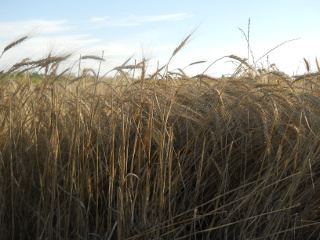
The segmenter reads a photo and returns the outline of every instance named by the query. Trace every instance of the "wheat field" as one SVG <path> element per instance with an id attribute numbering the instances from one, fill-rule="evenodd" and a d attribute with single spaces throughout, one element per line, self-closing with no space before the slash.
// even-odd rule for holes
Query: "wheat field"
<path id="1" fill-rule="evenodd" d="M 130 65 L 128 61 L 114 69 L 118 76 L 108 80 L 91 69 L 82 69 L 79 75 L 69 74 L 67 70 L 59 72 L 57 66 L 70 57 L 66 55 L 50 56 L 34 61 L 27 59 L 0 73 L 0 233 L 2 239 L 232 239 L 320 239 L 320 89 L 317 84 L 318 72 L 292 78 L 274 68 L 258 69 L 242 58 L 232 55 L 227 57 L 240 65 L 234 74 L 228 77 L 214 78 L 204 74 L 188 78 L 183 71 L 169 72 L 167 63 L 152 74 L 147 74 L 146 60 Z M 2 54 L 26 40 L 26 36 L 7 46 Z M 41 71 L 41 82 L 34 82 L 30 72 Z M 172 57 L 185 45 L 187 38 L 174 51 Z M 94 56 L 82 56 L 99 61 L 104 59 Z"/>

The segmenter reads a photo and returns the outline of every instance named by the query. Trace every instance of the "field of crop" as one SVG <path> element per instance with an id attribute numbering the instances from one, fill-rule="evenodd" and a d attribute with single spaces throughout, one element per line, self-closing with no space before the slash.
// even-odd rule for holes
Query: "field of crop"
<path id="1" fill-rule="evenodd" d="M 128 61 L 113 70 L 118 74 L 113 78 L 104 78 L 91 69 L 84 69 L 76 76 L 65 71 L 58 72 L 59 65 L 70 55 L 49 56 L 36 61 L 28 59 L 14 65 L 0 74 L 0 239 L 210 239 L 320 239 L 320 88 L 317 84 L 318 73 L 311 73 L 293 78 L 282 73 L 272 66 L 266 69 L 258 69 L 237 56 L 225 56 L 238 63 L 239 67 L 231 77 L 215 78 L 204 75 L 188 77 L 182 71 L 170 72 L 168 65 L 161 67 L 153 74 L 147 74 L 146 60 L 130 65 Z M 27 37 L 13 42 L 4 49 L 3 54 L 24 41 Z M 99 62 L 104 59 L 93 56 L 83 56 L 82 59 L 90 58 Z M 173 53 L 172 57 L 184 46 L 184 40 Z"/>

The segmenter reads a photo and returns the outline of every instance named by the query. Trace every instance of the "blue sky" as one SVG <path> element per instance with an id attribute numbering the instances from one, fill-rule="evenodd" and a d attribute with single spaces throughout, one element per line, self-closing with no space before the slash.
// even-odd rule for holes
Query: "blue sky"
<path id="1" fill-rule="evenodd" d="M 233 54 L 247 59 L 247 43 L 239 27 L 246 32 L 248 19 L 251 18 L 250 33 L 250 42 L 254 57 L 257 59 L 279 44 L 288 40 L 300 38 L 288 43 L 271 52 L 268 57 L 270 63 L 275 63 L 279 69 L 291 75 L 305 72 L 303 57 L 310 59 L 312 70 L 316 70 L 314 58 L 320 56 L 320 13 L 320 1 L 313 0 L 287 1 L 275 0 L 263 1 L 235 0 L 215 1 L 197 0 L 199 1 L 179 0 L 146 1 L 142 0 L 130 1 L 126 0 L 112 1 L 93 0 L 89 1 L 77 0 L 65 0 L 45 1 L 33 0 L 23 1 L 11 0 L 1 3 L 0 28 L 0 51 L 11 42 L 27 33 L 38 33 L 26 42 L 7 52 L 0 61 L 0 68 L 25 58 L 38 58 L 45 55 L 52 48 L 58 53 L 69 51 L 75 51 L 76 56 L 87 54 L 101 55 L 102 49 L 105 53 L 104 71 L 116 66 L 131 56 L 138 61 L 143 55 L 151 59 L 150 68 L 166 63 L 175 48 L 193 29 L 198 28 L 191 40 L 186 46 L 173 60 L 171 68 L 182 68 L 195 61 L 207 61 L 207 63 L 188 67 L 185 71 L 191 75 L 202 73 L 210 63 L 223 56 Z M 224 59 L 211 67 L 206 73 L 216 76 L 232 71 L 236 66 Z M 265 57 L 260 63 L 267 66 Z M 95 67 L 94 63 L 86 63 L 90 67 Z"/>

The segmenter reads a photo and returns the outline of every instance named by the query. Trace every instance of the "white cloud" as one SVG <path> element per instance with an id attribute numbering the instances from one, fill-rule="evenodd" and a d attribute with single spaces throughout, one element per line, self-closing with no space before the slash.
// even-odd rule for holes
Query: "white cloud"
<path id="1" fill-rule="evenodd" d="M 137 17 L 137 21 L 138 20 L 142 22 L 147 22 L 164 21 L 179 21 L 188 18 L 193 17 L 193 15 L 192 14 L 178 13 L 177 14 L 161 15 L 147 16 Z"/>
<path id="2" fill-rule="evenodd" d="M 109 42 L 103 40 L 95 37 L 90 34 L 81 34 L 84 33 L 92 33 L 92 29 L 102 28 L 108 26 L 133 26 L 162 21 L 178 21 L 193 16 L 188 14 L 178 13 L 177 14 L 146 16 L 135 16 L 133 15 L 125 17 L 92 17 L 90 21 L 76 22 L 60 21 L 33 20 L 10 22 L 0 22 L 0 30 L 3 34 L 0 35 L 0 55 L 5 46 L 22 36 L 29 33 L 39 33 L 26 41 L 14 47 L 5 53 L 0 60 L 0 70 L 9 67 L 25 58 L 29 58 L 35 60 L 44 57 L 52 50 L 55 54 L 75 52 L 75 57 L 66 64 L 73 65 L 72 61 L 81 55 L 101 55 L 102 49 L 105 53 L 106 63 L 109 63 L 108 67 L 114 67 L 120 64 L 133 54 L 135 54 L 134 59 L 140 59 L 143 51 L 150 49 L 141 49 L 141 38 L 149 44 L 149 41 L 156 41 L 157 36 L 162 35 L 156 30 L 129 35 Z M 156 52 L 156 57 L 161 63 L 165 62 L 172 52 L 175 46 L 170 46 L 170 42 L 165 45 L 158 45 L 151 47 L 150 52 L 152 55 Z M 146 57 L 152 57 L 148 52 Z M 169 50 L 168 54 L 164 53 Z"/>
<path id="3" fill-rule="evenodd" d="M 99 22 L 104 21 L 109 17 L 92 17 L 90 21 L 93 22 Z"/>
<path id="4" fill-rule="evenodd" d="M 63 31 L 68 30 L 68 27 L 66 25 L 66 21 L 56 21 L 36 20 L 29 20 L 25 21 L 20 21 L 4 22 L 0 22 L 0 32 L 2 33 L 0 37 L 0 41 L 6 40 L 8 39 L 12 40 L 16 38 L 22 34 L 25 34 L 41 32 L 42 34 L 46 33 L 48 34 L 57 33 Z"/>
<path id="5" fill-rule="evenodd" d="M 81 51 L 88 49 L 88 46 L 101 42 L 101 39 L 98 38 L 94 38 L 90 35 L 76 35 L 54 36 L 50 36 L 46 37 L 38 35 L 25 41 L 13 47 L 4 53 L 0 60 L 0 70 L 6 69 L 16 63 L 21 61 L 22 59 L 29 58 L 32 60 L 37 60 L 47 56 L 48 52 L 52 52 L 57 55 L 73 53 L 76 57 L 83 53 Z M 4 50 L 5 45 L 0 44 L 0 53 Z M 74 59 L 66 65 L 72 65 Z"/>
<path id="6" fill-rule="evenodd" d="M 109 22 L 108 21 L 107 26 L 111 26 L 115 27 L 119 26 L 120 28 L 120 26 L 125 27 L 129 27 L 142 25 L 140 23 L 136 22 Z"/>
<path id="7" fill-rule="evenodd" d="M 91 22 L 97 24 L 101 24 L 98 26 L 102 27 L 111 26 L 125 26 L 130 27 L 135 26 L 139 26 L 145 23 L 153 22 L 168 21 L 180 21 L 189 18 L 193 17 L 193 15 L 191 14 L 181 13 L 177 13 L 175 14 L 161 15 L 139 16 L 135 15 L 123 16 L 105 17 L 92 17 L 90 21 Z"/>

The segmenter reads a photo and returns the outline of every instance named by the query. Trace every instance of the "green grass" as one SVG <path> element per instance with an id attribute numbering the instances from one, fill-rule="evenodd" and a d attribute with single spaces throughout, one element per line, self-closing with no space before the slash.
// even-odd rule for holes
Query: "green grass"
<path id="1" fill-rule="evenodd" d="M 39 75 L 30 75 L 30 81 L 13 78 L 11 70 L 5 73 L 0 88 L 0 233 L 2 239 L 319 239 L 320 227 L 320 179 L 320 94 L 317 82 L 310 86 L 308 81 L 300 83 L 279 72 L 268 70 L 258 71 L 239 57 L 231 56 L 234 60 L 239 61 L 239 70 L 234 76 L 218 79 L 203 75 L 192 77 L 174 75 L 163 68 L 150 77 L 146 73 L 145 60 L 134 66 L 127 64 L 117 68 L 120 77 L 108 80 L 81 74 L 79 78 L 71 75 L 57 73 L 51 66 L 65 60 L 57 56 L 54 62 L 42 60 L 29 65 L 38 70 L 46 68 L 53 69 L 40 77 L 42 81 L 34 81 Z M 134 79 L 119 73 L 128 69 L 130 74 L 135 67 L 140 70 L 140 76 Z"/>

